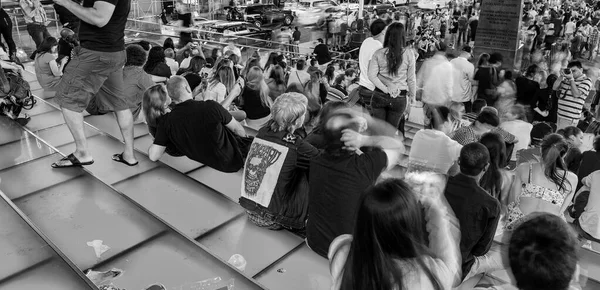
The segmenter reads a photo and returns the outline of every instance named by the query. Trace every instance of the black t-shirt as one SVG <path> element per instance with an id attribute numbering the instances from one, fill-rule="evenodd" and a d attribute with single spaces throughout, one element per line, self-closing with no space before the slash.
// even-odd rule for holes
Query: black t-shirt
<path id="1" fill-rule="evenodd" d="M 219 104 L 213 101 L 199 101 L 189 100 L 174 106 L 172 111 L 168 115 L 163 116 L 164 120 L 157 125 L 156 133 L 154 144 L 169 148 L 173 147 L 189 158 L 223 172 L 236 172 L 243 167 L 243 158 L 235 134 L 225 126 L 232 121 L 232 115 Z"/>
<path id="2" fill-rule="evenodd" d="M 85 48 L 96 51 L 109 52 L 115 52 L 124 50 L 124 31 L 130 10 L 130 0 L 83 0 L 83 7 L 89 8 L 94 6 L 95 1 L 101 1 L 116 5 L 112 16 L 106 25 L 102 27 L 95 26 L 84 21 L 81 21 L 79 32 L 80 45 Z"/>
<path id="3" fill-rule="evenodd" d="M 202 83 L 202 77 L 199 75 L 195 73 L 189 72 L 185 72 L 181 74 L 187 81 L 192 91 Z"/>
<path id="4" fill-rule="evenodd" d="M 301 34 L 300 31 L 297 30 L 293 32 L 292 37 L 293 37 L 293 41 L 300 41 Z"/>
<path id="5" fill-rule="evenodd" d="M 327 45 L 326 45 L 322 43 L 317 45 L 314 49 L 314 54 L 316 54 L 316 58 L 319 64 L 321 65 L 327 63 L 331 61 L 331 58 Z"/>
<path id="6" fill-rule="evenodd" d="M 495 102 L 495 96 L 489 95 L 496 87 L 497 83 L 497 74 L 498 70 L 494 68 L 490 67 L 480 67 L 474 76 L 474 80 L 478 81 L 478 88 L 477 95 L 478 93 L 478 98 L 482 98 L 486 100 L 488 106 L 493 106 Z"/>
<path id="7" fill-rule="evenodd" d="M 54 3 L 53 7 L 58 15 L 60 23 L 64 25 L 67 23 L 70 23 L 79 22 L 79 18 L 63 6 Z M 72 1 L 79 4 L 80 4 L 80 1 Z"/>
<path id="8" fill-rule="evenodd" d="M 516 86 L 517 90 L 517 97 L 516 101 L 521 104 L 526 105 L 530 105 L 536 95 L 539 93 L 540 87 L 539 83 L 524 77 L 518 77 L 515 81 Z"/>
<path id="9" fill-rule="evenodd" d="M 255 120 L 267 117 L 270 113 L 270 108 L 262 104 L 260 96 L 260 92 L 257 90 L 253 90 L 248 87 L 245 87 L 242 94 L 243 105 L 242 109 L 246 112 L 247 118 L 251 120 Z"/>
<path id="10" fill-rule="evenodd" d="M 375 149 L 362 155 L 350 154 L 339 156 L 335 156 L 325 153 L 312 159 L 310 164 L 309 185 L 309 216 L 306 229 L 308 245 L 314 251 L 323 257 L 327 257 L 330 243 L 338 236 L 344 234 L 352 234 L 354 227 L 355 215 L 360 197 L 367 188 L 375 183 L 381 172 L 387 167 L 387 155 L 381 149 Z"/>
<path id="11" fill-rule="evenodd" d="M 150 71 L 146 71 L 148 74 L 161 77 L 165 77 L 167 78 L 171 77 L 171 71 L 169 66 L 165 63 L 159 63 Z"/>
<path id="12" fill-rule="evenodd" d="M 183 28 L 190 28 L 192 25 L 192 14 L 190 13 L 185 13 L 183 14 L 178 14 L 178 20 L 182 21 L 183 22 L 182 25 Z M 191 35 L 191 33 L 187 32 L 181 32 L 181 35 Z"/>

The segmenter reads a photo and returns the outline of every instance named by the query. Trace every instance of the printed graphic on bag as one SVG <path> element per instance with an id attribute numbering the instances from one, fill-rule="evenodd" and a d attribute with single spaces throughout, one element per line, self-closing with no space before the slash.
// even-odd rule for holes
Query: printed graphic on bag
<path id="1" fill-rule="evenodd" d="M 253 201 L 265 207 L 269 206 L 279 176 L 289 149 L 288 147 L 276 144 L 259 138 L 255 138 L 252 144 L 248 155 L 246 161 L 244 169 L 243 180 L 242 197 Z"/>

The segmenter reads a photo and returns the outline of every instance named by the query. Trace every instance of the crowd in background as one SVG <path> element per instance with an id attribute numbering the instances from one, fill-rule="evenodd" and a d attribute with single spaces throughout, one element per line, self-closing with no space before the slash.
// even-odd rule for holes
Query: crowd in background
<path id="1" fill-rule="evenodd" d="M 361 45 L 358 61 L 333 60 L 321 39 L 315 48 L 313 57 L 291 60 L 276 51 L 263 58 L 258 51 L 246 60 L 234 42 L 207 54 L 199 43 L 191 41 L 176 46 L 171 38 L 158 47 L 145 42 L 127 45 L 122 79 L 126 100 L 135 122 L 145 122 L 154 140 L 148 151 L 150 160 L 157 161 L 164 155 L 184 156 L 223 172 L 242 172 L 240 203 L 252 224 L 274 230 L 287 229 L 303 237 L 311 249 L 329 260 L 334 289 L 451 289 L 480 274 L 510 268 L 519 289 L 566 289 L 578 283 L 577 250 L 588 241 L 600 242 L 600 224 L 598 220 L 600 201 L 600 126 L 596 103 L 587 101 L 598 91 L 578 57 L 587 51 L 592 56 L 597 40 L 588 35 L 586 45 L 577 44 L 584 32 L 569 33 L 565 26 L 565 38 L 572 42 L 564 55 L 553 52 L 560 42 L 534 42 L 527 57 L 531 61 L 523 72 L 505 68 L 513 66 L 498 52 L 483 53 L 473 65 L 473 49 L 467 43 L 474 39 L 478 14 L 457 7 L 451 15 L 433 13 L 369 21 L 370 36 Z M 78 44 L 71 29 L 63 29 L 60 39 L 44 37 L 33 56 L 37 80 L 48 92 L 56 88 Z M 421 123 L 425 127 L 413 134 L 410 152 L 405 150 L 406 122 Z M 104 100 L 93 97 L 85 109 L 89 114 L 106 114 Z M 525 19 L 554 11 L 536 3 Z M 558 16 L 571 13 L 568 21 L 589 18 L 595 14 L 573 15 L 575 10 L 559 9 Z M 138 162 L 116 155 L 112 159 L 132 167 Z M 544 50 L 548 53 L 535 57 L 536 50 Z M 507 247 L 493 241 L 498 236 Z M 403 165 L 407 172 L 398 172 L 398 165 Z M 552 34 L 545 32 L 544 41 Z"/>

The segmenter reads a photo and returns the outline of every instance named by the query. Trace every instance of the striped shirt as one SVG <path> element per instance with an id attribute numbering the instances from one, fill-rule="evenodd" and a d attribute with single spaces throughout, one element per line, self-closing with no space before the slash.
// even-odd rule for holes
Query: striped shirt
<path id="1" fill-rule="evenodd" d="M 566 80 L 566 79 L 562 81 L 559 92 L 558 111 L 558 116 L 568 119 L 579 119 L 581 116 L 583 107 L 586 99 L 590 91 L 592 84 L 592 80 L 583 73 L 580 77 L 575 79 L 576 86 L 580 93 L 580 98 L 575 98 L 572 94 L 570 81 Z"/>

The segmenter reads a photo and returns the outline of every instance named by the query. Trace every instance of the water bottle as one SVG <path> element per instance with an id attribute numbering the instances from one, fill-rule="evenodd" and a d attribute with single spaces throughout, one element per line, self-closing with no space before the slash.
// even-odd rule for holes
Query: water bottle
<path id="1" fill-rule="evenodd" d="M 228 263 L 232 265 L 242 272 L 246 270 L 245 269 L 247 264 L 247 262 L 243 256 L 239 254 L 233 254 L 228 261 Z"/>

